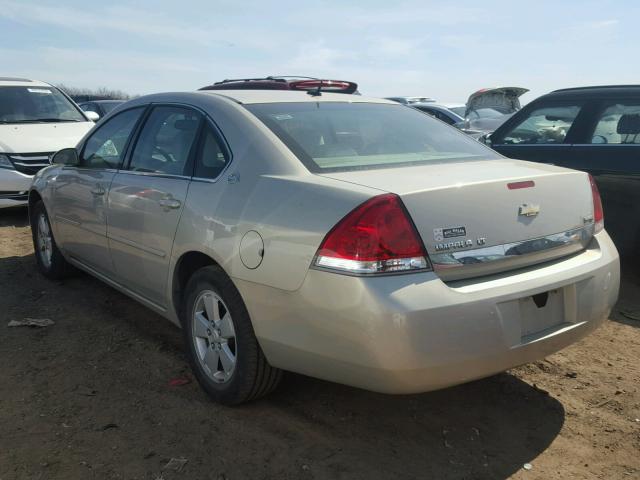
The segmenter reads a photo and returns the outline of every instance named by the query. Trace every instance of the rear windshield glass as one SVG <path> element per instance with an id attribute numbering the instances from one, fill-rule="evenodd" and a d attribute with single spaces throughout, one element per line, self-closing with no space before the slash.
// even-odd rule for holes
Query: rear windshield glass
<path id="1" fill-rule="evenodd" d="M 32 123 L 65 122 L 83 122 L 87 121 L 75 105 L 71 102 L 56 88 L 49 86 L 35 86 L 31 87 L 13 86 L 0 87 L 0 123 Z"/>
<path id="2" fill-rule="evenodd" d="M 278 103 L 247 105 L 246 107 L 274 132 L 311 171 L 320 172 L 379 168 L 471 159 L 491 159 L 498 158 L 497 154 L 454 128 L 447 126 L 428 115 L 403 105 L 377 104 L 367 103 L 320 102 L 316 103 Z"/>

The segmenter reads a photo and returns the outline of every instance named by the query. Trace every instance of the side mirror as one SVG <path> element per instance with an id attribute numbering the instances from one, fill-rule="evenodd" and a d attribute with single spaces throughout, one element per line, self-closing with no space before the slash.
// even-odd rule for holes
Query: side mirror
<path id="1" fill-rule="evenodd" d="M 56 152 L 53 156 L 51 160 L 53 164 L 58 164 L 70 166 L 75 166 L 79 165 L 79 157 L 76 148 L 66 148 Z"/>
<path id="2" fill-rule="evenodd" d="M 482 134 L 478 139 L 478 141 L 490 147 L 492 146 L 492 142 L 490 136 L 490 134 Z"/>
<path id="3" fill-rule="evenodd" d="M 100 119 L 100 115 L 97 113 L 93 111 L 84 111 L 85 116 L 90 120 L 94 122 L 96 122 Z"/>

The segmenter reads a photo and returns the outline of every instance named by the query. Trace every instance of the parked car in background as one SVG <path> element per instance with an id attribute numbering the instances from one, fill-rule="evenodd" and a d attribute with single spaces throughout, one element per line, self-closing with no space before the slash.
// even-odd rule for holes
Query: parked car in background
<path id="1" fill-rule="evenodd" d="M 26 205 L 29 187 L 34 174 L 42 168 L 49 165 L 51 155 L 57 150 L 75 145 L 94 124 L 68 96 L 57 88 L 44 82 L 20 78 L 0 77 L 0 208 L 15 206 Z"/>
<path id="2" fill-rule="evenodd" d="M 610 86 L 573 88 L 554 91 L 531 102 L 507 121 L 485 140 L 497 151 L 508 157 L 553 164 L 585 171 L 593 175 L 601 191 L 609 231 L 622 255 L 638 261 L 640 257 L 640 85 L 634 86 Z"/>
<path id="3" fill-rule="evenodd" d="M 444 106 L 433 102 L 435 103 L 412 103 L 408 105 L 412 107 L 429 114 L 450 125 L 462 128 L 464 127 L 464 118 L 455 113 Z"/>
<path id="4" fill-rule="evenodd" d="M 406 105 L 410 107 L 415 108 L 436 118 L 448 124 L 457 128 L 473 138 L 477 140 L 484 133 L 480 131 L 476 131 L 465 128 L 465 124 L 464 119 L 443 105 L 435 103 L 412 103 Z"/>
<path id="5" fill-rule="evenodd" d="M 227 79 L 199 89 L 200 90 L 282 90 L 315 91 L 319 89 L 323 92 L 353 94 L 359 94 L 357 90 L 357 84 L 353 82 L 341 80 L 337 80 L 321 79 L 309 77 L 283 76 L 269 76 L 262 78 L 232 79 Z"/>
<path id="6" fill-rule="evenodd" d="M 543 357 L 572 343 L 596 328 L 608 315 L 617 298 L 619 279 L 618 253 L 603 228 L 598 192 L 586 173 L 556 167 L 506 159 L 471 138 L 414 109 L 381 99 L 317 92 L 250 90 L 230 90 L 150 95 L 136 99 L 108 115 L 76 147 L 55 153 L 55 164 L 36 175 L 28 200 L 38 267 L 46 277 L 60 278 L 72 264 L 94 275 L 183 327 L 186 348 L 195 376 L 206 391 L 219 402 L 235 404 L 264 395 L 276 387 L 283 369 L 385 393 L 423 392 L 483 377 Z"/>
<path id="7" fill-rule="evenodd" d="M 528 91 L 528 89 L 517 87 L 497 87 L 495 88 L 485 88 L 471 94 L 467 101 L 464 117 L 465 117 L 465 129 L 486 133 L 490 133 L 500 126 L 516 112 L 521 108 L 519 97 Z"/>
<path id="8" fill-rule="evenodd" d="M 95 112 L 101 118 L 118 106 L 125 102 L 125 100 L 94 100 L 83 102 L 78 104 L 83 111 L 88 112 Z"/>
<path id="9" fill-rule="evenodd" d="M 462 103 L 443 103 L 444 106 L 458 115 L 464 118 L 466 111 L 466 104 Z"/>
<path id="10" fill-rule="evenodd" d="M 407 104 L 424 103 L 431 103 L 431 102 L 435 103 L 434 99 L 430 97 L 410 96 L 406 96 L 402 97 L 385 97 L 385 99 L 393 101 L 399 103 L 407 105 Z"/>

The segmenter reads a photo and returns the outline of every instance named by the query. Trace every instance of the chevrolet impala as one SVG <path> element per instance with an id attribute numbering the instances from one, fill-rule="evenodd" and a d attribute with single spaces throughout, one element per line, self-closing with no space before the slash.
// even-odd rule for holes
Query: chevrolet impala
<path id="1" fill-rule="evenodd" d="M 53 165 L 37 173 L 28 196 L 37 266 L 44 275 L 56 280 L 80 268 L 181 326 L 194 376 L 214 401 L 235 405 L 264 395 L 275 389 L 285 370 L 384 393 L 419 393 L 481 378 L 541 358 L 575 342 L 604 322 L 618 297 L 619 256 L 606 231 L 598 189 L 587 173 L 541 164 L 508 159 L 420 111 L 386 100 L 321 92 L 321 87 L 308 91 L 231 90 L 157 94 L 135 99 L 114 109 L 74 148 L 56 152 Z"/>

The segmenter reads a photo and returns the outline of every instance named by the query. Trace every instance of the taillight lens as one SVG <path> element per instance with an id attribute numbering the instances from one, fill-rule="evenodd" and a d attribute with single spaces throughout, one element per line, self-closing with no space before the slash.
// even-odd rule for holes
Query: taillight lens
<path id="1" fill-rule="evenodd" d="M 591 187 L 593 203 L 593 212 L 595 228 L 595 233 L 601 232 L 604 228 L 604 215 L 602 203 L 600 194 L 596 183 L 593 177 L 589 174 L 589 179 Z"/>
<path id="2" fill-rule="evenodd" d="M 423 244 L 399 197 L 393 194 L 384 194 L 373 198 L 360 205 L 348 214 L 327 234 L 316 255 L 315 262 L 316 266 L 357 274 L 392 273 L 406 271 L 424 270 L 430 267 Z"/>

